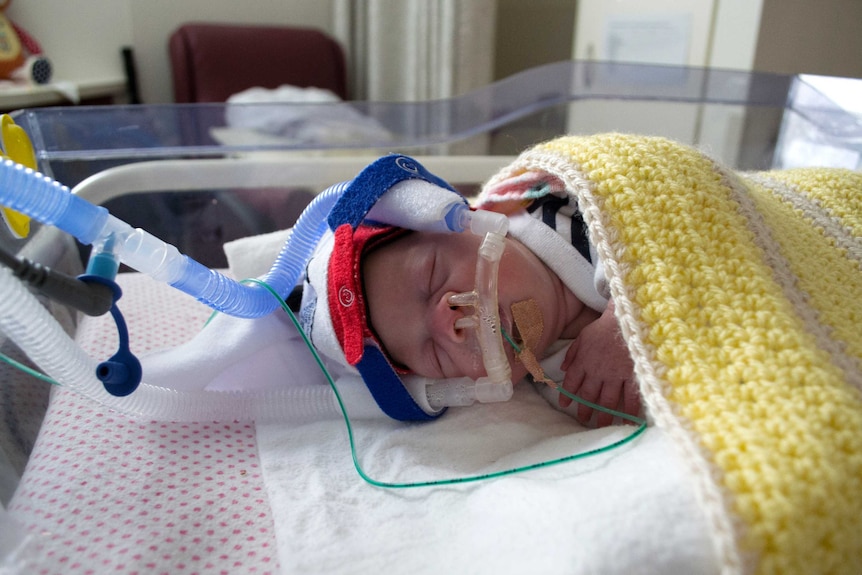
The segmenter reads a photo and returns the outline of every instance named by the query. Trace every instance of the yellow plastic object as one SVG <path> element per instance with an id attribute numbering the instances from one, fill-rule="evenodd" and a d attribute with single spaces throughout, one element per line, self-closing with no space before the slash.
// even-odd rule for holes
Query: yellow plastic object
<path id="1" fill-rule="evenodd" d="M 24 129 L 17 125 L 8 114 L 4 114 L 0 119 L 0 133 L 2 140 L 3 158 L 8 158 L 31 169 L 36 170 L 37 165 L 35 153 L 31 142 Z M 30 230 L 30 218 L 20 213 L 2 206 L 3 219 L 14 236 L 21 238 L 26 237 Z"/>

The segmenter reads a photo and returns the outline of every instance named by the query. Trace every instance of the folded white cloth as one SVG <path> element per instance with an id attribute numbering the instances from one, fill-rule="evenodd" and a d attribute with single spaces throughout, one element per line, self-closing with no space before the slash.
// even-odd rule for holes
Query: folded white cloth
<path id="1" fill-rule="evenodd" d="M 690 574 L 718 572 L 709 529 L 696 500 L 688 470 L 664 432 L 653 427 L 627 445 L 593 457 L 501 478 L 449 486 L 389 489 L 369 485 L 354 471 L 344 422 L 332 420 L 297 426 L 257 425 L 257 436 L 264 477 L 272 508 L 281 568 L 284 573 L 603 573 L 637 573 Z M 385 420 L 352 421 L 360 464 L 373 479 L 406 483 L 488 473 L 562 457 L 614 442 L 634 430 L 631 425 L 584 431 L 568 416 L 553 410 L 529 385 L 519 385 L 511 402 L 452 409 L 436 422 L 411 425 Z"/>
<path id="2" fill-rule="evenodd" d="M 269 271 L 285 243 L 290 235 L 291 230 L 287 229 L 240 239 L 225 243 L 223 247 L 231 274 L 238 279 L 256 278 L 262 276 Z"/>

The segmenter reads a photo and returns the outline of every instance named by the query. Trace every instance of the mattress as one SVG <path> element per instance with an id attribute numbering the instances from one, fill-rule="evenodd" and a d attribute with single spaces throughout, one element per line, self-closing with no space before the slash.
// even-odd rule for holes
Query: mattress
<path id="1" fill-rule="evenodd" d="M 254 423 L 222 422 L 178 423 L 137 420 L 114 412 L 67 389 L 55 387 L 41 431 L 24 474 L 8 510 L 31 535 L 27 573 L 275 573 L 279 572 L 271 511 L 262 476 Z M 184 294 L 138 274 L 120 274 L 119 282 L 126 295 L 119 303 L 129 327 L 133 352 L 140 354 L 166 346 L 178 345 L 198 332 L 211 311 Z M 92 357 L 107 358 L 117 349 L 116 331 L 109 315 L 82 320 L 76 338 Z"/>

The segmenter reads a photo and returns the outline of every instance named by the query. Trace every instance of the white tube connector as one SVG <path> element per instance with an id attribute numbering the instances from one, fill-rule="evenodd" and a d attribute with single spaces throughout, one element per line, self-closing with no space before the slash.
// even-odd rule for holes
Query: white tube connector
<path id="1" fill-rule="evenodd" d="M 508 231 L 509 222 L 507 217 L 502 214 L 485 210 L 478 210 L 474 211 L 468 211 L 469 217 L 469 228 L 474 235 L 485 235 L 491 233 L 505 238 Z"/>
<path id="2" fill-rule="evenodd" d="M 482 403 L 490 403 L 508 401 L 513 396 L 513 386 L 510 380 L 503 382 L 494 381 L 487 377 L 474 380 L 466 377 L 441 380 L 428 380 L 425 390 L 427 401 L 431 408 L 437 410 L 447 407 L 467 407 L 478 401 Z"/>
<path id="3" fill-rule="evenodd" d="M 471 210 L 466 204 L 460 203 L 447 207 L 446 221 L 452 231 L 460 232 L 468 230 L 475 235 L 482 236 L 491 233 L 504 237 L 508 231 L 508 219 L 504 214 L 483 210 Z"/>
<path id="4" fill-rule="evenodd" d="M 508 401 L 513 396 L 513 386 L 509 369 L 507 362 L 506 370 L 509 374 L 505 380 L 493 380 L 490 378 L 481 378 L 476 381 L 475 388 L 476 399 L 481 403 L 491 403 Z"/>
<path id="5" fill-rule="evenodd" d="M 439 410 L 445 407 L 464 407 L 472 405 L 476 400 L 476 384 L 477 382 L 467 377 L 436 380 L 426 379 L 425 393 L 429 404 L 434 410 Z"/>
<path id="6" fill-rule="evenodd" d="M 175 247 L 139 228 L 135 228 L 113 216 L 109 215 L 99 237 L 93 244 L 104 244 L 107 248 L 115 253 L 121 261 L 136 270 L 149 275 L 155 279 L 169 284 L 175 282 L 185 275 L 187 258 Z"/>

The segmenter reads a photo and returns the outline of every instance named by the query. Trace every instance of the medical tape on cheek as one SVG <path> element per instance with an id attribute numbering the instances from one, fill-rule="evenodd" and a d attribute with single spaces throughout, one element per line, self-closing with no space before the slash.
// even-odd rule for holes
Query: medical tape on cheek
<path id="1" fill-rule="evenodd" d="M 543 331 L 543 323 L 542 314 L 537 302 L 533 298 L 512 304 L 511 309 L 513 320 L 521 338 L 520 350 L 515 353 L 517 357 L 531 375 L 535 381 L 543 382 L 556 389 L 556 383 L 546 377 L 536 355 L 535 351 L 540 344 Z"/>

